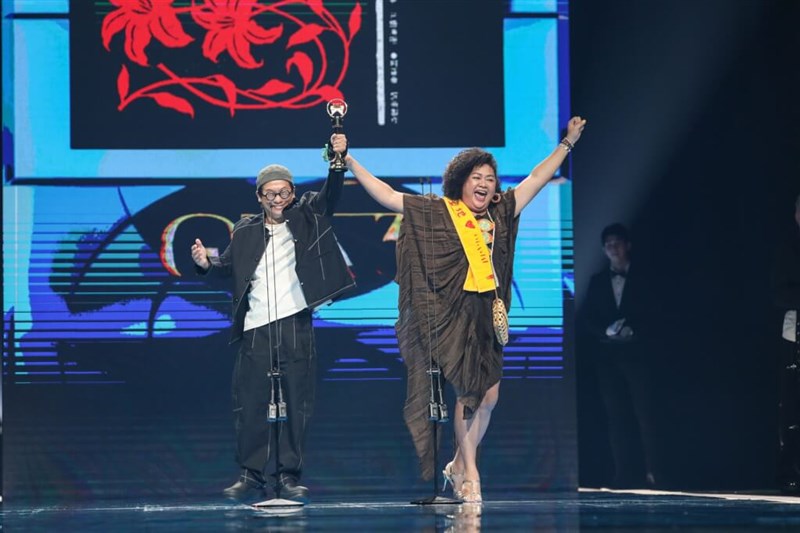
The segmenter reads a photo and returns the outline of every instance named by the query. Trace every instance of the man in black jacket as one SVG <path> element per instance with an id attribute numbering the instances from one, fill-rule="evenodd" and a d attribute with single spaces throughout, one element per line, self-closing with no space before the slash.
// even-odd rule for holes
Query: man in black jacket
<path id="1" fill-rule="evenodd" d="M 198 238 L 192 247 L 192 257 L 200 273 L 234 278 L 231 342 L 241 342 L 234 368 L 232 389 L 234 421 L 237 440 L 237 461 L 242 468 L 239 480 L 224 491 L 226 496 L 241 500 L 259 499 L 266 495 L 266 470 L 273 467 L 275 451 L 273 429 L 277 431 L 278 466 L 272 473 L 275 491 L 280 497 L 304 502 L 308 500 L 308 489 L 298 483 L 302 472 L 304 438 L 315 399 L 316 359 L 311 310 L 333 300 L 354 285 L 330 223 L 343 186 L 343 171 L 329 171 L 328 178 L 319 192 L 307 192 L 297 200 L 291 171 L 280 165 L 269 165 L 259 172 L 256 183 L 256 197 L 262 209 L 259 215 L 242 218 L 234 226 L 228 248 L 219 256 L 210 255 Z M 330 143 L 335 152 L 346 153 L 345 135 L 334 135 Z"/>
<path id="2" fill-rule="evenodd" d="M 800 194 L 795 200 L 795 220 L 797 225 L 779 249 L 775 261 L 772 281 L 774 302 L 780 311 L 783 319 L 783 328 L 779 357 L 780 393 L 779 404 L 779 458 L 778 473 L 780 488 L 785 494 L 800 494 L 800 320 L 800 241 Z"/>
<path id="3" fill-rule="evenodd" d="M 610 266 L 592 276 L 581 314 L 584 333 L 591 339 L 592 360 L 596 371 L 598 386 L 607 415 L 609 438 L 615 469 L 611 486 L 615 488 L 641 488 L 655 485 L 656 465 L 651 392 L 652 381 L 650 377 L 652 361 L 650 342 L 653 326 L 651 292 L 640 272 L 632 266 L 630 241 L 627 229 L 621 224 L 612 224 L 602 231 L 601 242 Z"/>

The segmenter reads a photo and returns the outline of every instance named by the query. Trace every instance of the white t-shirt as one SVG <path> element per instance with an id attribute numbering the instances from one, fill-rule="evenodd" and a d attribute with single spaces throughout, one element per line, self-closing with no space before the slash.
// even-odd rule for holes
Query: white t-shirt
<path id="1" fill-rule="evenodd" d="M 292 315 L 306 308 L 307 304 L 295 269 L 296 263 L 294 240 L 286 222 L 266 226 L 266 230 L 270 235 L 265 252 L 251 278 L 251 289 L 248 295 L 249 309 L 245 316 L 244 331 L 250 330 Z"/>
<path id="2" fill-rule="evenodd" d="M 613 269 L 612 272 L 611 283 L 614 296 L 617 308 L 619 309 L 621 302 L 626 280 L 624 276 L 627 272 L 628 269 L 626 268 L 622 275 L 613 275 Z"/>
<path id="3" fill-rule="evenodd" d="M 790 310 L 785 313 L 783 325 L 783 338 L 791 342 L 796 342 L 797 324 L 797 310 Z"/>

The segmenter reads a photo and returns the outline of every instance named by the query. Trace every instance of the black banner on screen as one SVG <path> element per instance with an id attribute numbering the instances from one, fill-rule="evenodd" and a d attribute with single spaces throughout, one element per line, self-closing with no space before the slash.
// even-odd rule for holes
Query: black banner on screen
<path id="1" fill-rule="evenodd" d="M 350 106 L 344 126 L 353 143 L 361 147 L 399 147 L 504 146 L 503 63 L 503 2 L 475 0 L 401 0 L 268 2 L 255 0 L 169 1 L 141 3 L 137 0 L 102 1 L 70 0 L 71 144 L 73 148 L 137 149 L 320 147 L 330 132 L 324 103 L 341 95 Z"/>

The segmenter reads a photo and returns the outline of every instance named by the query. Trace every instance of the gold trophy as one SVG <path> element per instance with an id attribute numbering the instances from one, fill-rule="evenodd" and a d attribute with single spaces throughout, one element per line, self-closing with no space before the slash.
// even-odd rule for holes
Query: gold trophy
<path id="1" fill-rule="evenodd" d="M 331 120 L 332 128 L 334 134 L 340 134 L 344 133 L 343 126 L 343 118 L 347 112 L 347 103 L 342 99 L 337 98 L 327 102 L 327 112 Z M 336 171 L 342 171 L 346 170 L 346 164 L 341 154 L 330 149 L 328 151 L 328 160 L 330 163 L 329 169 Z"/>

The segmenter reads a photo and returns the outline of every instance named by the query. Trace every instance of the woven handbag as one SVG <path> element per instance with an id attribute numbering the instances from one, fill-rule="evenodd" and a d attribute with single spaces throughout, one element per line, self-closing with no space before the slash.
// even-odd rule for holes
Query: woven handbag
<path id="1" fill-rule="evenodd" d="M 494 333 L 498 343 L 502 346 L 508 345 L 509 337 L 509 329 L 507 312 L 503 301 L 497 295 L 496 290 L 496 297 L 493 301 L 492 306 L 492 317 Z"/>

